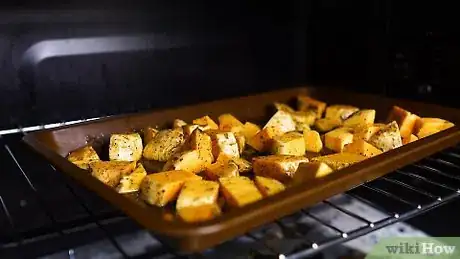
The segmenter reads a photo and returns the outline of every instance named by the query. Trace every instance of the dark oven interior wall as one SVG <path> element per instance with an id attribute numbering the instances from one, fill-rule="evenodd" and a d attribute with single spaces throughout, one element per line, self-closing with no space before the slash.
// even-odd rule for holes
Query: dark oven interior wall
<path id="1" fill-rule="evenodd" d="M 458 80 L 455 69 L 458 62 L 455 41 L 450 40 L 442 23 L 423 18 L 428 6 L 417 16 L 407 17 L 412 7 L 393 1 L 374 0 L 349 3 L 336 0 L 314 0 L 264 4 L 243 2 L 204 4 L 200 2 L 173 4 L 127 5 L 125 1 L 79 1 L 74 4 L 36 4 L 1 8 L 0 17 L 0 128 L 7 128 L 122 113 L 161 107 L 168 107 L 304 84 L 329 85 L 401 97 L 408 97 L 431 101 L 439 101 L 443 93 L 451 91 Z M 430 65 L 436 60 L 440 60 L 438 68 Z M 439 52 L 442 58 L 436 58 L 434 49 Z M 429 83 L 431 92 L 427 94 L 426 87 Z"/>
<path id="2" fill-rule="evenodd" d="M 302 1 L 294 1 L 280 6 L 273 4 L 256 5 L 236 3 L 228 4 L 201 5 L 197 3 L 174 5 L 125 5 L 115 4 L 101 8 L 91 8 L 84 4 L 72 6 L 34 7 L 16 7 L 3 10 L 0 16 L 0 50 L 2 71 L 0 81 L 0 121 L 2 128 L 17 124 L 24 125 L 78 119 L 158 107 L 167 107 L 256 92 L 305 83 L 306 57 L 306 17 L 303 13 L 308 9 Z"/>

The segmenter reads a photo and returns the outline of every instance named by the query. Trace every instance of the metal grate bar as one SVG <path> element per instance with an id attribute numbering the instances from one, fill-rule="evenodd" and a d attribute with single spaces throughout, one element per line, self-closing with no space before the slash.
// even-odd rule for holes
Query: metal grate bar
<path id="1" fill-rule="evenodd" d="M 393 199 L 406 204 L 415 208 L 419 208 L 422 206 L 419 204 L 415 204 L 402 198 L 396 196 L 384 190 L 370 186 L 367 184 L 363 184 L 362 186 L 368 189 L 381 194 L 385 195 L 385 196 Z"/>
<path id="2" fill-rule="evenodd" d="M 392 179 L 385 176 L 384 175 L 381 179 L 401 186 L 416 192 L 420 194 L 424 195 L 428 197 L 440 200 L 442 198 L 438 196 L 436 196 L 426 191 L 418 189 L 417 188 L 405 183 L 398 180 Z"/>
<path id="3" fill-rule="evenodd" d="M 436 162 L 453 168 L 454 169 L 460 170 L 460 166 L 454 164 L 448 161 L 442 160 L 444 159 L 436 158 L 426 158 L 426 160 Z"/>
<path id="4" fill-rule="evenodd" d="M 65 234 L 62 231 L 62 227 L 56 220 L 52 213 L 51 213 L 49 208 L 45 203 L 42 197 L 33 184 L 30 180 L 27 174 L 26 174 L 16 158 L 8 146 L 8 145 L 5 144 L 4 146 L 7 151 L 23 176 L 27 182 L 29 186 L 34 192 L 35 193 L 40 206 L 42 207 L 44 211 L 51 221 L 52 223 L 52 227 L 55 231 L 61 235 Z"/>
<path id="5" fill-rule="evenodd" d="M 80 201 L 81 204 L 91 219 L 104 233 L 108 239 L 112 244 L 120 253 L 124 258 L 128 258 L 128 256 L 124 251 L 122 248 L 114 238 L 109 232 L 99 221 L 92 212 L 85 204 L 81 197 L 77 195 L 71 186 L 67 185 L 67 183 L 65 183 L 71 192 L 75 195 L 76 199 Z M 54 166 L 52 168 L 55 170 Z"/>
<path id="6" fill-rule="evenodd" d="M 454 180 L 460 180 L 460 177 L 446 173 L 443 172 L 437 169 L 427 165 L 419 164 L 413 164 L 413 166 L 421 169 L 424 170 L 432 172 Z"/>
<path id="7" fill-rule="evenodd" d="M 374 203 L 373 202 L 366 199 L 349 191 L 350 192 L 343 193 L 346 195 L 363 203 L 367 205 L 388 215 L 394 215 L 398 213 L 390 212 L 386 209 L 385 208 Z"/>
<path id="8" fill-rule="evenodd" d="M 325 204 L 326 204 L 331 207 L 335 209 L 340 211 L 341 212 L 345 213 L 345 214 L 365 223 L 370 226 L 374 224 L 370 221 L 348 210 L 336 205 L 333 203 L 326 200 L 322 202 Z"/>
<path id="9" fill-rule="evenodd" d="M 353 239 L 367 234 L 374 231 L 385 227 L 395 223 L 409 219 L 426 211 L 430 210 L 459 197 L 460 195 L 459 193 L 455 193 L 444 198 L 442 202 L 437 200 L 431 203 L 424 206 L 425 210 L 413 210 L 409 212 L 405 213 L 401 215 L 396 214 L 392 217 L 385 218 L 374 223 L 374 227 L 364 227 L 348 232 L 348 239 Z M 295 259 L 304 258 L 315 254 L 320 251 L 332 246 L 342 243 L 344 241 L 340 239 L 342 238 L 338 238 L 318 244 L 318 248 L 306 250 L 294 253 L 286 257 L 288 259 Z"/>
<path id="10" fill-rule="evenodd" d="M 309 217 L 313 219 L 323 225 L 329 228 L 330 229 L 334 230 L 335 232 L 340 233 L 338 234 L 344 238 L 347 238 L 348 234 L 336 227 L 328 223 L 316 216 L 311 213 L 307 210 L 306 209 L 302 209 L 302 212 Z"/>
<path id="11" fill-rule="evenodd" d="M 399 169 L 395 172 L 410 176 L 411 177 L 416 178 L 423 181 L 430 183 L 442 188 L 448 189 L 452 191 L 460 191 L 456 188 L 449 186 L 445 184 L 439 183 L 426 178 L 426 177 L 415 174 L 411 172 L 401 171 L 403 170 Z"/>
<path id="12" fill-rule="evenodd" d="M 451 152 L 447 151 L 449 150 L 443 150 L 445 151 L 441 151 L 440 153 L 447 156 L 458 159 L 460 159 L 460 154 L 455 153 Z"/>

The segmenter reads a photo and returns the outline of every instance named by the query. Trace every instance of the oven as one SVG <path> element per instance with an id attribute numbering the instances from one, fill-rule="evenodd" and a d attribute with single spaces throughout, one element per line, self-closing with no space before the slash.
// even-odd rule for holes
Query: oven
<path id="1" fill-rule="evenodd" d="M 386 96 L 407 98 L 456 106 L 454 91 L 457 47 L 441 22 L 429 22 L 420 14 L 407 17 L 410 7 L 396 1 L 364 1 L 357 7 L 341 1 L 326 0 L 322 1 L 292 1 L 283 4 L 267 3 L 148 3 L 129 4 L 116 1 L 14 5 L 4 6 L 0 12 L 0 67 L 0 156 L 2 177 L 0 184 L 0 258 L 313 258 L 337 258 L 344 255 L 361 258 L 377 240 L 389 236 L 459 235 L 460 229 L 453 221 L 449 228 L 441 224 L 454 214 L 459 194 L 460 146 L 452 147 L 404 168 L 286 217 L 198 254 L 187 254 L 170 248 L 117 209 L 65 176 L 28 148 L 21 140 L 25 134 L 38 130 L 68 125 L 114 115 L 178 106 L 308 84 L 331 86 Z"/>

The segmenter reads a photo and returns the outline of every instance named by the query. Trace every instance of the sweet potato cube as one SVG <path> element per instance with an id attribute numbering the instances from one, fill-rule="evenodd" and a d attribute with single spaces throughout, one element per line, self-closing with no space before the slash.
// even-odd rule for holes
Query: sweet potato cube
<path id="1" fill-rule="evenodd" d="M 343 168 L 347 167 L 351 165 L 362 161 L 366 159 L 367 158 L 363 156 L 358 154 L 342 152 L 343 153 L 339 153 L 323 156 L 311 158 L 312 163 L 313 162 L 322 162 L 326 164 L 334 170 L 339 170 Z"/>
<path id="2" fill-rule="evenodd" d="M 275 136 L 273 140 L 272 147 L 272 153 L 279 155 L 288 155 L 301 156 L 305 154 L 305 142 L 304 138 L 302 134 L 297 132 L 289 132 L 279 136 Z"/>
<path id="3" fill-rule="evenodd" d="M 298 110 L 303 111 L 307 111 L 311 110 L 315 112 L 317 119 L 321 118 L 323 113 L 326 108 L 327 104 L 326 103 L 312 98 L 304 95 L 301 95 L 297 97 Z"/>
<path id="4" fill-rule="evenodd" d="M 280 182 L 274 179 L 259 176 L 255 176 L 255 183 L 257 187 L 263 196 L 266 197 L 271 196 L 285 190 L 285 186 Z"/>
<path id="5" fill-rule="evenodd" d="M 303 133 L 303 135 L 305 143 L 305 147 L 306 151 L 311 152 L 313 152 L 317 153 L 321 151 L 323 147 L 323 145 L 320 134 L 316 131 L 312 130 L 305 130 Z"/>
<path id="6" fill-rule="evenodd" d="M 192 124 L 198 125 L 204 127 L 206 128 L 201 130 L 211 129 L 215 130 L 219 129 L 219 127 L 210 117 L 206 115 L 206 116 L 201 117 L 196 119 L 192 121 Z"/>
<path id="7" fill-rule="evenodd" d="M 316 129 L 320 132 L 327 132 L 336 128 L 342 125 L 342 121 L 338 119 L 335 119 L 323 118 L 315 121 L 314 125 Z"/>
<path id="8" fill-rule="evenodd" d="M 418 137 L 412 134 L 407 138 L 402 138 L 402 142 L 404 146 L 405 145 L 415 141 L 418 140 Z"/>
<path id="9" fill-rule="evenodd" d="M 143 129 L 143 136 L 144 144 L 146 144 L 150 142 L 159 131 L 156 129 L 152 127 L 147 127 Z"/>
<path id="10" fill-rule="evenodd" d="M 255 136 L 261 129 L 258 125 L 255 124 L 250 122 L 246 122 L 243 126 L 241 133 L 246 139 L 247 140 L 248 140 Z"/>
<path id="11" fill-rule="evenodd" d="M 76 150 L 70 153 L 67 158 L 69 161 L 81 168 L 86 170 L 89 169 L 89 164 L 96 161 L 100 161 L 100 159 L 97 153 L 92 146 L 88 145 L 88 146 L 83 147 Z"/>
<path id="12" fill-rule="evenodd" d="M 242 122 L 240 121 L 235 117 L 231 114 L 227 113 L 228 114 L 223 114 L 218 117 L 219 125 L 219 130 L 226 131 L 238 132 L 241 131 L 243 126 L 244 126 Z"/>
<path id="13" fill-rule="evenodd" d="M 383 127 L 378 131 L 370 138 L 368 142 L 372 145 L 378 148 L 384 152 L 397 148 L 402 146 L 402 141 L 398 125 L 395 120 L 392 122 Z"/>
<path id="14" fill-rule="evenodd" d="M 382 128 L 382 125 L 372 124 L 374 125 L 367 125 L 359 126 L 354 128 L 354 135 L 353 137 L 354 141 L 357 140 L 361 139 L 367 141 L 369 140 L 372 135 L 373 135 Z"/>
<path id="15" fill-rule="evenodd" d="M 237 177 L 227 177 L 219 178 L 219 181 L 223 195 L 226 201 L 230 206 L 235 207 L 242 207 L 246 205 L 250 204 L 262 199 L 263 197 L 259 190 L 257 188 L 253 181 L 248 178 L 243 176 Z"/>
<path id="16" fill-rule="evenodd" d="M 139 191 L 140 185 L 143 179 L 147 174 L 146 170 L 144 168 L 141 163 L 139 163 L 136 168 L 133 172 L 121 178 L 120 183 L 117 187 L 117 191 L 120 193 L 127 193 Z"/>
<path id="17" fill-rule="evenodd" d="M 376 112 L 377 111 L 369 109 L 365 109 L 359 111 L 355 113 L 343 122 L 343 125 L 347 127 L 353 127 L 365 125 L 370 125 L 374 123 Z"/>
<path id="18" fill-rule="evenodd" d="M 359 108 L 349 105 L 332 105 L 326 108 L 325 118 L 340 120 L 344 120 L 351 116 L 351 115 L 359 110 Z"/>
<path id="19" fill-rule="evenodd" d="M 128 161 L 128 162 L 141 160 L 143 151 L 143 145 L 141 136 L 137 133 L 130 133 L 128 134 L 112 134 L 110 138 L 109 151 L 109 156 L 110 160 L 119 161 Z"/>
<path id="20" fill-rule="evenodd" d="M 345 146 L 345 145 L 349 144 L 353 142 L 353 136 L 352 132 L 350 128 L 342 127 L 329 132 L 325 134 L 325 145 L 327 148 L 336 152 L 342 152 Z"/>
<path id="21" fill-rule="evenodd" d="M 303 156 L 274 155 L 264 156 L 257 157 L 253 159 L 253 170 L 255 175 L 272 178 L 278 180 L 282 182 L 286 182 L 292 179 L 298 168 L 301 163 L 309 162 L 307 158 Z"/>
<path id="22" fill-rule="evenodd" d="M 176 199 L 184 183 L 188 181 L 195 180 L 199 180 L 202 178 L 193 173 L 186 171 L 178 170 L 173 171 L 169 171 L 151 174 L 147 175 L 143 180 L 140 187 L 140 197 L 149 204 L 157 206 L 162 207 Z"/>
<path id="23" fill-rule="evenodd" d="M 372 157 L 378 155 L 382 153 L 382 151 L 365 141 L 361 139 L 358 139 L 349 144 L 345 146 L 343 151 L 345 152 L 358 154 L 367 157 Z"/>
<path id="24" fill-rule="evenodd" d="M 400 133 L 402 138 L 409 138 L 413 131 L 416 122 L 419 117 L 416 115 L 398 106 L 393 106 L 393 107 L 388 117 L 387 121 L 391 122 L 392 121 L 396 121 L 399 127 Z"/>
<path id="25" fill-rule="evenodd" d="M 131 173 L 136 167 L 136 162 L 118 161 L 98 161 L 90 163 L 90 167 L 91 175 L 99 180 L 105 184 L 109 186 L 114 187 L 118 185 L 122 177 Z"/>
<path id="26" fill-rule="evenodd" d="M 325 163 L 317 161 L 313 162 L 309 162 L 301 165 L 301 169 L 298 174 L 295 175 L 293 179 L 294 183 L 302 183 L 309 180 L 323 177 L 333 172 L 333 169 Z"/>
<path id="27" fill-rule="evenodd" d="M 176 205 L 176 211 L 180 218 L 187 222 L 198 222 L 212 219 L 221 214 L 220 208 L 217 203 L 219 191 L 219 185 L 217 182 L 202 180 L 186 181 L 179 194 Z"/>

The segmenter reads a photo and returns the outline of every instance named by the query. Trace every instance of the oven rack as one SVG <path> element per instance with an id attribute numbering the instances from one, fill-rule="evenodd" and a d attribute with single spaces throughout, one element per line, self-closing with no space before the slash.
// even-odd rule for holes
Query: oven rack
<path id="1" fill-rule="evenodd" d="M 153 233 L 147 232 L 127 217 L 91 192 L 77 185 L 73 181 L 57 171 L 43 159 L 31 151 L 21 140 L 23 133 L 0 134 L 0 158 L 2 169 L 2 178 L 0 182 L 0 252 L 0 258 L 30 258 L 54 254 L 68 258 L 86 258 L 89 252 L 110 254 L 109 258 L 215 258 L 216 254 L 224 255 L 231 251 L 238 252 L 237 256 L 289 258 L 303 258 L 314 255 L 327 248 L 356 238 L 398 222 L 403 221 L 433 209 L 460 197 L 460 145 L 450 148 L 373 181 L 365 183 L 343 194 L 327 200 L 315 206 L 295 213 L 200 254 L 186 254 L 178 253 L 158 241 Z M 339 216 L 347 219 L 346 226 L 327 220 L 327 215 Z M 381 216 L 370 216 L 365 213 L 367 207 L 381 212 Z M 361 210 L 346 208 L 350 203 L 359 203 Z M 136 250 L 130 244 L 136 239 Z M 90 244 L 98 244 L 95 248 Z"/>

